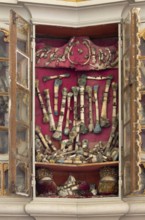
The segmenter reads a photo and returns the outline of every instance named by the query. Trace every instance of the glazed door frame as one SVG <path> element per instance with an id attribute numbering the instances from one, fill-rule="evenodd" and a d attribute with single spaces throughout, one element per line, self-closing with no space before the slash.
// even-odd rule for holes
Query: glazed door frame
<path id="1" fill-rule="evenodd" d="M 31 54 L 30 39 L 31 30 L 30 28 L 30 24 L 17 14 L 13 11 L 11 11 L 10 26 L 10 99 L 11 103 L 10 110 L 10 144 L 9 142 L 10 150 L 10 160 L 9 181 L 9 185 L 10 193 L 21 195 L 30 195 L 31 189 L 31 123 L 32 119 L 31 108 L 31 67 L 30 69 L 31 62 L 30 58 Z"/>

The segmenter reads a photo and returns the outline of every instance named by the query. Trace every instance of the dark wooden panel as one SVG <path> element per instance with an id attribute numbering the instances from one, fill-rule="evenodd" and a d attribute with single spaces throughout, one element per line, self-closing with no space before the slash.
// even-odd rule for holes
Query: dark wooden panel
<path id="1" fill-rule="evenodd" d="M 73 36 L 88 36 L 92 38 L 109 37 L 117 37 L 118 35 L 118 24 L 109 24 L 105 25 L 102 25 L 92 26 L 77 28 L 65 27 L 55 26 L 37 25 L 36 26 L 36 36 L 42 37 L 46 37 L 46 36 L 50 37 L 65 38 L 69 38 Z"/>
<path id="2" fill-rule="evenodd" d="M 113 166 L 117 167 L 119 163 L 117 162 L 119 161 L 111 161 L 107 162 L 94 163 L 82 164 L 79 165 L 75 164 L 63 164 L 53 163 L 41 162 L 37 162 L 35 163 L 36 167 L 40 167 L 47 168 L 53 171 L 62 171 L 62 172 L 66 171 L 71 172 L 69 171 L 76 172 L 84 172 L 88 171 L 88 172 L 92 171 L 96 170 L 95 171 L 100 169 L 101 168 L 105 166 L 109 166 L 113 167 Z"/>

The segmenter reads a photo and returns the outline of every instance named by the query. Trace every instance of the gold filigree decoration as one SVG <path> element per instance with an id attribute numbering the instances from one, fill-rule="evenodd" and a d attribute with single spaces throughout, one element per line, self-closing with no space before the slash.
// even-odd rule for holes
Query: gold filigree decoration
<path id="1" fill-rule="evenodd" d="M 138 34 L 139 37 L 144 39 L 145 41 L 145 29 L 141 30 L 140 30 Z"/>
<path id="2" fill-rule="evenodd" d="M 36 178 L 38 181 L 43 179 L 44 178 L 48 177 L 48 178 L 52 179 L 52 174 L 48 169 L 44 168 L 39 168 L 36 172 Z"/>
<path id="3" fill-rule="evenodd" d="M 137 134 L 136 143 L 136 151 L 138 152 L 137 155 L 137 159 L 136 163 L 138 168 L 137 185 L 139 191 L 140 191 L 142 187 L 141 171 L 140 162 L 141 164 L 140 152 L 143 150 L 141 149 L 142 143 L 142 138 L 141 134 L 142 130 L 140 123 L 142 119 L 142 117 L 140 113 L 142 108 L 141 99 L 142 99 L 141 92 L 142 85 L 141 80 L 141 73 L 140 69 L 141 63 L 139 59 L 138 60 L 137 58 L 136 71 L 136 78 L 137 84 L 136 91 L 136 95 L 137 113 L 137 119 L 136 136 Z M 135 11 L 136 17 L 136 28 L 138 32 L 138 34 L 136 34 L 136 49 L 137 55 L 141 54 L 140 53 L 140 47 L 141 43 L 140 40 L 140 36 L 141 32 L 139 30 L 139 23 L 140 25 L 139 17 L 139 11 L 137 10 Z M 143 32 L 142 33 L 143 35 Z M 145 35 L 144 36 L 145 38 Z M 138 58 L 138 55 L 137 57 Z"/>
<path id="4" fill-rule="evenodd" d="M 3 32 L 5 36 L 4 38 L 4 42 L 9 42 L 9 31 L 5 29 L 1 28 L 0 27 L 0 32 Z"/>

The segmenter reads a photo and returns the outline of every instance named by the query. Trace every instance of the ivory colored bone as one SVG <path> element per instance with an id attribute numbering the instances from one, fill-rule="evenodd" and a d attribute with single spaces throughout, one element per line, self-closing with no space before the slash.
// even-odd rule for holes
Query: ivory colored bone
<path id="1" fill-rule="evenodd" d="M 64 130 L 64 134 L 67 135 L 69 134 L 70 128 L 69 130 L 70 118 L 69 120 L 70 114 L 70 108 L 71 100 L 73 93 L 71 92 L 70 91 L 67 95 L 67 109 L 66 118 L 66 122 Z"/>
<path id="2" fill-rule="evenodd" d="M 73 143 L 75 139 L 75 150 L 78 150 L 79 142 L 80 129 L 81 121 L 77 121 L 76 124 L 77 125 L 73 127 L 69 134 L 69 140 Z"/>
<path id="3" fill-rule="evenodd" d="M 112 124 L 116 123 L 117 109 L 117 83 L 113 82 L 112 84 L 113 96 L 113 105 L 112 120 Z"/>
<path id="4" fill-rule="evenodd" d="M 72 154 L 76 153 L 74 149 L 73 151 L 63 152 L 62 154 L 63 156 Z"/>
<path id="5" fill-rule="evenodd" d="M 103 80 L 112 79 L 114 77 L 111 75 L 107 76 L 95 76 L 97 77 L 93 76 L 86 76 L 86 79 L 93 80 Z"/>
<path id="6" fill-rule="evenodd" d="M 101 129 L 99 116 L 99 112 L 98 97 L 98 91 L 99 85 L 95 85 L 94 88 L 94 97 L 95 101 L 96 115 L 96 122 L 94 130 L 94 133 L 100 133 L 102 129 Z"/>
<path id="7" fill-rule="evenodd" d="M 48 144 L 46 140 L 41 131 L 41 128 L 38 126 L 36 126 L 35 131 L 38 136 L 40 139 L 43 145 L 46 149 L 50 149 Z"/>
<path id="8" fill-rule="evenodd" d="M 115 137 L 116 130 L 118 125 L 118 123 L 116 123 L 112 125 L 112 128 L 110 136 L 108 141 L 106 145 L 105 154 L 105 155 L 109 154 L 110 156 L 110 150 L 112 142 Z"/>
<path id="9" fill-rule="evenodd" d="M 92 103 L 92 87 L 90 86 L 86 86 L 86 92 L 88 93 L 89 101 L 89 125 L 88 126 L 89 132 L 92 132 L 94 128 L 93 119 Z"/>
<path id="10" fill-rule="evenodd" d="M 55 78 L 54 87 L 54 114 L 57 115 L 58 115 L 58 101 L 59 89 L 62 83 L 62 80 L 57 78 L 56 80 Z"/>
<path id="11" fill-rule="evenodd" d="M 110 123 L 108 118 L 107 117 L 107 109 L 108 97 L 109 89 L 111 84 L 111 80 L 109 78 L 106 82 L 105 89 L 103 96 L 103 101 L 102 105 L 101 116 L 100 121 L 101 127 L 106 127 L 110 126 Z"/>
<path id="12" fill-rule="evenodd" d="M 61 151 L 64 152 L 68 152 L 69 150 L 69 152 L 73 150 L 73 145 L 72 141 L 68 140 L 70 139 L 64 139 L 66 140 L 62 140 L 61 143 Z"/>
<path id="13" fill-rule="evenodd" d="M 76 124 L 75 128 L 77 133 L 75 143 L 75 150 L 78 150 L 80 143 L 80 129 L 81 121 L 77 121 Z"/>
<path id="14" fill-rule="evenodd" d="M 54 84 L 54 114 L 57 115 L 58 115 L 58 101 L 59 89 L 62 83 L 62 80 L 60 79 L 68 77 L 71 75 L 69 73 L 65 73 L 65 74 L 50 76 L 45 76 L 43 77 L 43 81 L 45 82 L 49 80 L 55 79 Z"/>
<path id="15" fill-rule="evenodd" d="M 49 89 L 45 89 L 44 92 L 46 100 L 46 102 L 48 110 L 49 119 L 50 127 L 50 131 L 55 131 L 56 130 L 54 118 L 52 112 L 51 104 L 50 100 L 50 96 Z"/>
<path id="16" fill-rule="evenodd" d="M 70 74 L 66 73 L 64 74 L 51 76 L 44 76 L 43 79 L 44 83 L 45 82 L 49 80 L 56 79 L 60 79 L 65 78 L 70 76 Z"/>
<path id="17" fill-rule="evenodd" d="M 45 139 L 48 144 L 50 147 L 52 151 L 56 151 L 57 150 L 53 143 L 52 144 L 52 139 L 51 141 L 50 136 L 46 135 L 45 134 Z"/>
<path id="18" fill-rule="evenodd" d="M 72 87 L 73 96 L 74 100 L 74 107 L 73 116 L 74 114 L 73 126 L 75 126 L 78 119 L 78 102 L 77 104 L 78 101 L 79 87 Z"/>
<path id="19" fill-rule="evenodd" d="M 80 133 L 85 134 L 86 134 L 88 130 L 85 124 L 85 120 L 84 109 L 84 94 L 86 82 L 86 77 L 82 76 L 80 77 L 82 78 L 79 78 L 78 82 L 80 89 L 80 118 L 81 122 Z"/>
<path id="20" fill-rule="evenodd" d="M 76 152 L 79 148 L 80 142 L 80 134 L 78 133 L 76 137 L 75 144 L 75 150 Z"/>
<path id="21" fill-rule="evenodd" d="M 111 153 L 116 146 L 115 146 L 118 140 L 118 135 L 117 128 L 118 124 L 117 113 L 117 83 L 113 82 L 112 84 L 113 94 L 113 105 L 112 120 L 112 130 L 108 141 L 106 147 L 105 152 L 107 157 L 109 154 L 109 156 L 113 153 Z M 114 151 L 116 152 L 115 155 L 115 159 L 117 156 L 118 151 Z"/>
<path id="22" fill-rule="evenodd" d="M 89 143 L 87 139 L 83 139 L 82 142 L 82 148 L 84 149 L 88 148 L 88 145 Z"/>
<path id="23" fill-rule="evenodd" d="M 35 83 L 36 95 L 37 93 L 38 97 L 42 111 L 43 115 L 43 122 L 45 123 L 49 122 L 49 119 L 48 114 L 43 101 L 39 88 L 39 80 L 36 80 Z"/>
<path id="24" fill-rule="evenodd" d="M 117 152 L 115 153 L 116 157 L 118 155 L 116 154 L 118 151 L 119 153 L 118 144 L 118 133 L 119 132 L 115 131 L 114 138 L 113 138 L 111 143 L 109 147 L 106 149 L 109 149 L 105 151 L 107 158 L 109 156 L 110 158 L 111 156 L 114 161 L 113 157 L 112 152 L 116 151 L 114 152 Z M 117 149 L 118 149 L 118 150 L 114 150 Z"/>
<path id="25" fill-rule="evenodd" d="M 116 161 L 118 159 L 119 155 L 119 149 L 120 148 L 114 147 L 111 152 L 110 155 L 111 153 L 111 157 L 113 161 Z"/>
<path id="26" fill-rule="evenodd" d="M 61 105 L 60 114 L 59 116 L 57 128 L 54 134 L 53 133 L 53 138 L 57 140 L 61 140 L 62 138 L 62 130 L 64 115 L 66 103 L 67 91 L 67 89 L 65 88 L 63 88 L 62 93 L 62 101 Z"/>

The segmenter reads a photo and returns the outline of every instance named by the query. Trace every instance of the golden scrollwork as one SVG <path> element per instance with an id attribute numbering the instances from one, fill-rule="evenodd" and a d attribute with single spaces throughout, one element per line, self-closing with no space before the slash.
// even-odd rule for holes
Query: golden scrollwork
<path id="1" fill-rule="evenodd" d="M 5 29 L 1 28 L 0 27 L 0 32 L 3 32 L 4 34 L 4 42 L 9 42 L 9 31 Z"/>
<path id="2" fill-rule="evenodd" d="M 141 30 L 140 30 L 138 34 L 139 37 L 144 39 L 145 41 L 145 29 Z"/>
<path id="3" fill-rule="evenodd" d="M 48 178 L 52 179 L 52 174 L 48 169 L 44 168 L 39 168 L 36 172 L 36 177 L 38 181 L 44 179 L 42 178 L 50 177 Z"/>

